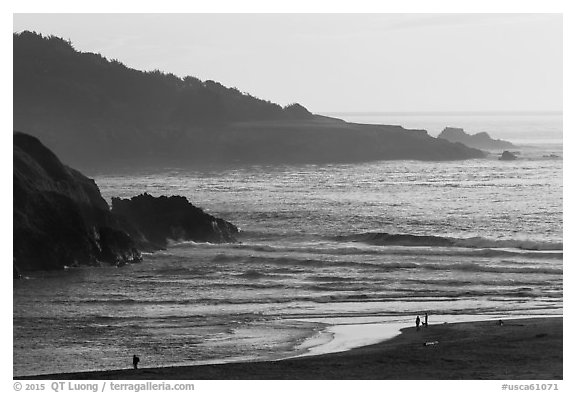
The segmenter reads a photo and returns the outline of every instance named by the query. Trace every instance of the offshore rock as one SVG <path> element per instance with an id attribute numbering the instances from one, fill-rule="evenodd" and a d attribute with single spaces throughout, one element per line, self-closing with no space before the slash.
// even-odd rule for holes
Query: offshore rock
<path id="1" fill-rule="evenodd" d="M 504 151 L 499 159 L 499 160 L 506 161 L 512 161 L 517 159 L 516 155 L 508 151 Z"/>
<path id="2" fill-rule="evenodd" d="M 184 196 L 156 197 L 146 193 L 128 199 L 112 198 L 112 212 L 122 220 L 125 229 L 138 244 L 140 248 L 149 250 L 157 248 L 165 248 L 170 240 L 179 240 L 216 243 L 231 242 L 236 242 L 237 227 L 229 222 L 206 213 L 201 209 L 193 205 Z"/>

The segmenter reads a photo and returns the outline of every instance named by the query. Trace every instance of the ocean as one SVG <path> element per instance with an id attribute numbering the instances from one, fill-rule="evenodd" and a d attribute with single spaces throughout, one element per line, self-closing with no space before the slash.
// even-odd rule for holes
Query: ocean
<path id="1" fill-rule="evenodd" d="M 31 274 L 24 280 L 13 281 L 14 375 L 130 368 L 133 353 L 139 355 L 142 367 L 276 359 L 340 350 L 377 341 L 397 334 L 400 328 L 413 326 L 416 315 L 429 314 L 430 324 L 468 320 L 563 315 L 563 254 L 562 159 L 550 155 L 562 156 L 562 114 L 330 114 L 352 122 L 393 124 L 426 129 L 435 136 L 446 126 L 463 127 L 468 132 L 488 131 L 491 136 L 517 143 L 518 161 L 499 161 L 497 151 L 482 159 L 446 162 L 386 161 L 352 164 L 210 167 L 193 169 L 159 168 L 137 172 L 92 174 L 106 200 L 148 192 L 154 196 L 181 194 L 208 212 L 231 221 L 241 228 L 239 243 L 219 245 L 189 242 L 173 242 L 167 250 L 144 255 L 144 263 L 120 267 L 86 267 Z"/>

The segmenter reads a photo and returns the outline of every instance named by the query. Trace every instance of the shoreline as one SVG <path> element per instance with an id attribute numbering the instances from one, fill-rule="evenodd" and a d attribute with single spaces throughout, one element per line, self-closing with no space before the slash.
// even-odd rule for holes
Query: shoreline
<path id="1" fill-rule="evenodd" d="M 388 341 L 402 334 L 402 331 L 413 322 L 411 317 L 393 322 L 373 321 L 367 321 L 360 323 L 344 323 L 341 321 L 333 324 L 324 329 L 322 333 L 331 336 L 331 341 L 315 344 L 316 337 L 311 337 L 299 346 L 306 349 L 308 352 L 275 360 L 291 359 L 303 357 L 316 356 L 343 352 Z M 552 314 L 524 315 L 512 316 L 495 314 L 489 318 L 476 314 L 453 316 L 455 315 L 437 315 L 433 315 L 431 324 L 445 324 L 486 322 L 490 321 L 541 318 L 553 318 L 561 316 Z M 437 322 L 439 316 L 441 322 Z"/>
<path id="2" fill-rule="evenodd" d="M 504 323 L 501 327 L 494 319 L 474 322 L 438 323 L 417 330 L 412 326 L 401 329 L 401 334 L 381 342 L 338 352 L 289 358 L 275 361 L 261 361 L 190 366 L 167 367 L 51 374 L 17 377 L 13 379 L 86 380 L 214 380 L 237 379 L 247 380 L 308 379 L 405 379 L 528 379 L 555 380 L 563 378 L 563 316 L 529 318 L 503 319 Z"/>

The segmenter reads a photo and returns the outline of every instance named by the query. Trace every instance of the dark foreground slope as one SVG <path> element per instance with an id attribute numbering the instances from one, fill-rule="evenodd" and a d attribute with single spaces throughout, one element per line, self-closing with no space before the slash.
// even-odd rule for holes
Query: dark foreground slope
<path id="1" fill-rule="evenodd" d="M 181 78 L 159 72 L 144 72 L 128 68 L 117 61 L 110 61 L 97 54 L 77 52 L 70 43 L 57 37 L 44 37 L 34 33 L 14 34 L 14 128 L 38 136 L 65 161 L 82 168 L 154 165 L 184 165 L 202 163 L 232 164 L 237 163 L 288 163 L 361 161 L 391 159 L 450 160 L 482 157 L 483 153 L 477 150 L 433 138 L 420 131 L 407 131 L 400 127 L 352 124 L 311 114 L 302 105 L 294 104 L 283 108 L 276 104 L 259 99 L 212 81 L 201 81 L 192 77 Z"/>
<path id="2" fill-rule="evenodd" d="M 112 213 L 94 181 L 75 170 L 62 164 L 59 159 L 36 138 L 22 133 L 15 133 L 13 137 L 13 177 L 14 195 L 13 218 L 14 240 L 14 270 L 17 277 L 21 271 L 59 269 L 65 266 L 112 264 L 118 265 L 141 261 L 140 250 L 153 250 L 166 247 L 168 239 L 219 242 L 234 242 L 237 229 L 233 224 L 205 213 L 191 204 L 183 197 L 153 197 L 146 194 L 127 200 L 115 199 L 115 208 Z"/>

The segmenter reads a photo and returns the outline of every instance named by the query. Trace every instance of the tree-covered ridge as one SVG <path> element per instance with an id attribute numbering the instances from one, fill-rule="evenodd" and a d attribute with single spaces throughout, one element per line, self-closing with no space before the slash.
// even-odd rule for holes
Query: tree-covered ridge
<path id="1" fill-rule="evenodd" d="M 180 78 L 172 74 L 158 71 L 146 72 L 129 68 L 115 60 L 109 60 L 99 54 L 78 52 L 70 42 L 56 36 L 43 36 L 32 31 L 13 34 L 14 62 L 14 88 L 15 116 L 22 107 L 27 111 L 43 112 L 66 111 L 66 115 L 84 119 L 105 118 L 116 123 L 142 126 L 146 128 L 169 125 L 175 127 L 217 124 L 239 121 L 289 119 L 304 119 L 313 116 L 298 103 L 285 107 L 252 96 L 210 80 L 203 81 L 191 76 Z"/>
<path id="2" fill-rule="evenodd" d="M 182 78 L 157 71 L 145 72 L 132 69 L 115 60 L 109 60 L 99 54 L 78 52 L 69 41 L 56 37 L 25 32 L 14 35 L 14 129 L 38 137 L 63 160 L 84 171 L 99 168 L 107 169 L 198 165 L 209 164 L 240 165 L 244 163 L 301 163 L 352 162 L 391 159 L 449 160 L 482 157 L 483 152 L 431 137 L 424 132 L 407 131 L 397 126 L 355 124 L 312 114 L 298 103 L 283 107 L 211 81 L 202 81 L 193 77 Z"/>

